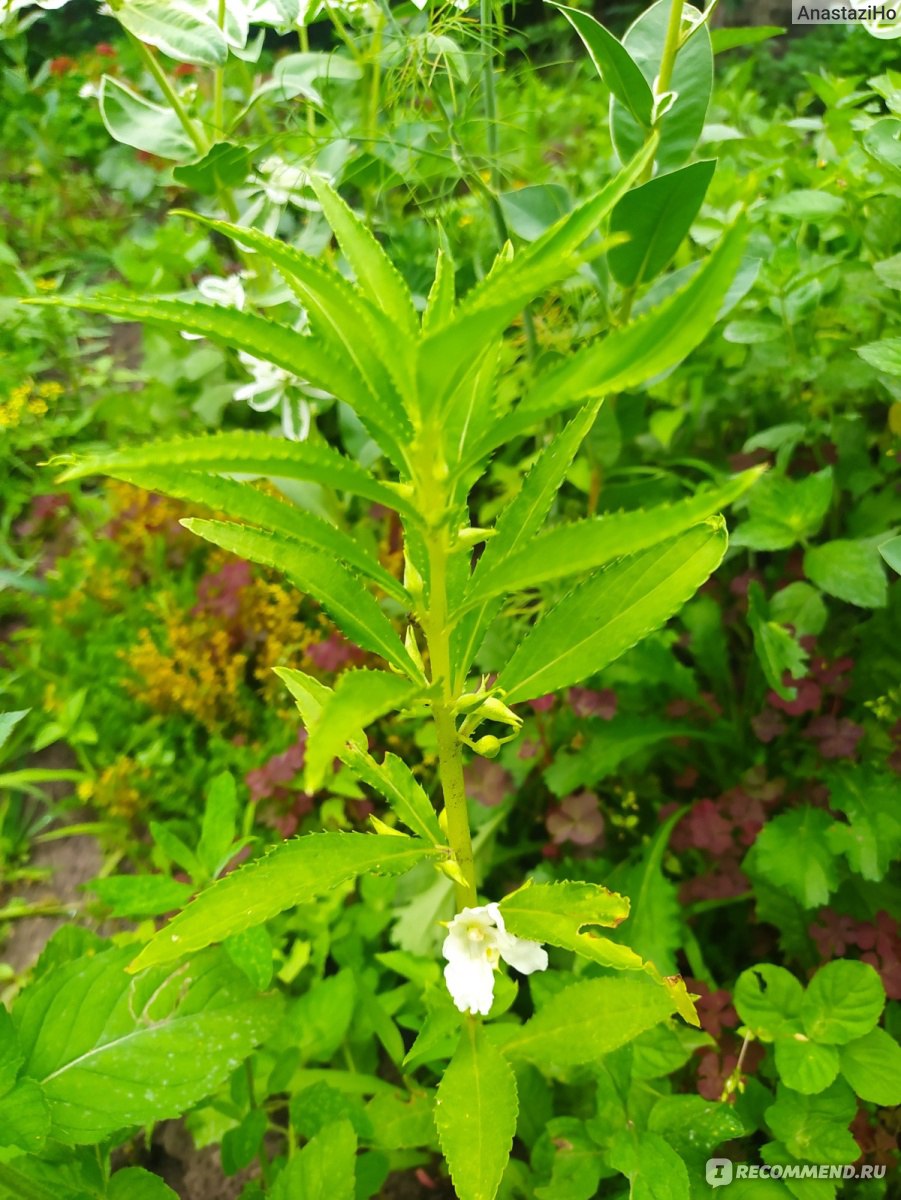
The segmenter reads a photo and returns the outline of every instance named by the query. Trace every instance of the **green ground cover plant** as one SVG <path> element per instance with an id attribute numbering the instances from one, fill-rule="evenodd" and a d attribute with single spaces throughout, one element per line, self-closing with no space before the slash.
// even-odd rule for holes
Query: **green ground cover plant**
<path id="1" fill-rule="evenodd" d="M 898 779 L 898 264 L 900 82 L 886 38 L 832 29 L 779 55 L 780 29 L 731 29 L 677 0 L 603 24 L 588 11 L 549 4 L 539 25 L 506 28 L 499 7 L 120 0 L 103 20 L 102 41 L 55 56 L 44 47 L 69 5 L 9 3 L 2 28 L 5 157 L 0 442 L 5 469 L 0 618 L 4 623 L 0 843 L 9 952 L 0 1017 L 0 1195 L 46 1197 L 488 1197 L 700 1196 L 711 1191 L 710 1158 L 765 1166 L 770 1178 L 734 1179 L 734 1197 L 891 1196 L 899 1086 Z M 74 895 L 54 895 L 40 860 L 47 847 L 89 845 L 96 856 Z M 179 1120 L 191 1147 L 181 1163 L 161 1161 L 165 1123 Z M 214 1146 L 215 1180 L 192 1183 L 190 1161 Z M 15 949 L 22 929 L 35 930 L 24 962 Z M 814 58 L 830 36 L 834 68 Z M 66 919 L 48 941 L 41 919 Z"/>

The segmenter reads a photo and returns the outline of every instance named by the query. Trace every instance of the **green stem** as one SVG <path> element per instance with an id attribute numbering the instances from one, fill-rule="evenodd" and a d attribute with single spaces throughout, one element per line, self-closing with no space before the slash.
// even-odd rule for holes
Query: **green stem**
<path id="1" fill-rule="evenodd" d="M 683 9 L 683 0 L 672 0 L 657 83 L 657 90 L 659 94 L 665 93 L 670 88 L 676 57 L 680 44 Z"/>
<path id="2" fill-rule="evenodd" d="M 127 36 L 136 49 L 143 62 L 153 77 L 199 154 L 204 155 L 209 148 L 205 138 L 195 122 L 189 115 L 168 77 L 149 48 L 126 29 Z"/>
<path id="3" fill-rule="evenodd" d="M 483 99 L 486 124 L 486 140 L 492 189 L 496 194 L 500 187 L 499 156 L 499 139 L 495 71 L 494 17 L 491 0 L 480 0 L 480 12 L 482 52 Z"/>
<path id="4" fill-rule="evenodd" d="M 217 67 L 214 72 L 213 87 L 213 124 L 216 131 L 221 135 L 224 131 L 224 67 Z M 224 29 L 226 13 L 226 0 L 218 0 L 217 23 L 220 30 Z"/>
<path id="5" fill-rule="evenodd" d="M 309 100 L 306 100 L 306 125 L 308 134 L 311 138 L 315 137 L 316 128 L 315 123 L 316 115 L 315 110 Z M 308 54 L 310 51 L 309 30 L 307 25 L 304 22 L 299 29 L 298 34 L 300 49 L 303 54 Z"/>
<path id="6" fill-rule="evenodd" d="M 366 148 L 371 151 L 375 142 L 380 104 L 382 42 L 385 20 L 380 9 L 377 22 L 373 30 L 372 41 L 370 48 L 369 83 L 364 135 Z"/>

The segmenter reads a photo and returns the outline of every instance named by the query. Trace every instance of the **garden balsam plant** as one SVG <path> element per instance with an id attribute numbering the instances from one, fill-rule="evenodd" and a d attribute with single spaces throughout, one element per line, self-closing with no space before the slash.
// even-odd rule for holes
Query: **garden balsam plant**
<path id="1" fill-rule="evenodd" d="M 315 192 L 356 281 L 261 232 L 211 220 L 204 223 L 279 270 L 309 315 L 310 336 L 255 315 L 199 303 L 94 297 L 64 303 L 201 335 L 302 374 L 352 407 L 392 467 L 383 479 L 332 449 L 239 431 L 128 448 L 68 463 L 66 479 L 101 473 L 210 508 L 217 518 L 185 520 L 192 532 L 246 559 L 277 569 L 322 606 L 346 637 L 383 662 L 383 669 L 346 670 L 333 689 L 296 669 L 279 669 L 308 731 L 305 784 L 310 792 L 327 785 L 336 759 L 386 802 L 406 832 L 375 819 L 376 833 L 314 833 L 286 842 L 205 889 L 130 961 L 128 952 L 107 952 L 111 1004 L 138 988 L 150 998 L 181 986 L 167 1003 L 191 1006 L 189 981 L 229 969 L 213 947 L 367 873 L 395 874 L 427 862 L 454 881 L 458 911 L 443 942 L 459 1043 L 436 1091 L 434 1112 L 440 1144 L 461 1200 L 495 1196 L 509 1159 L 517 1118 L 516 1064 L 535 1063 L 567 1068 L 595 1060 L 672 1015 L 697 1024 L 692 1002 L 679 976 L 666 978 L 627 946 L 597 933 L 628 918 L 629 901 L 596 883 L 527 884 L 504 898 L 480 895 L 464 783 L 464 755 L 494 756 L 521 724 L 516 705 L 585 680 L 672 616 L 719 565 L 728 541 L 720 510 L 748 490 L 758 473 L 748 471 L 669 505 L 543 528 L 568 470 L 607 393 L 622 393 L 673 367 L 702 340 L 717 317 L 743 253 L 743 229 L 733 228 L 682 289 L 656 307 L 540 373 L 515 405 L 501 399 L 496 380 L 507 326 L 529 301 L 564 278 L 599 246 L 586 245 L 646 167 L 653 141 L 606 187 L 514 257 L 506 248 L 487 277 L 457 303 L 452 265 L 442 252 L 422 316 L 386 253 L 328 183 L 316 179 Z M 405 574 L 398 581 L 352 536 L 249 482 L 258 478 L 313 481 L 396 511 L 404 527 Z M 567 421 L 541 450 L 521 489 L 490 529 L 470 524 L 467 500 L 494 450 L 554 416 Z M 497 972 L 505 963 L 526 974 L 548 967 L 547 946 L 574 953 L 593 969 L 529 1020 L 490 1021 Z M 408 765 L 390 752 L 379 761 L 367 748 L 366 726 L 399 711 L 433 721 L 443 808 L 438 813 Z M 493 683 L 472 675 L 479 647 L 510 596 L 551 584 L 563 592 L 527 631 Z M 113 1126 L 94 1115 L 94 1093 L 83 1095 L 78 1117 L 52 1090 L 61 1073 L 33 1050 L 38 1028 L 23 1044 L 25 1086 L 48 1105 L 54 1137 L 89 1140 Z M 147 1099 L 114 1102 L 120 1082 L 104 1079 L 104 1102 L 129 1124 L 149 1118 Z M 155 1116 L 174 1115 L 191 1089 L 170 1091 Z M 221 1073 L 261 1030 L 248 1021 Z M 211 1077 L 193 1060 L 193 1099 L 206 1095 Z M 256 1015 L 261 1026 L 273 1019 L 275 1000 Z M 214 1003 L 230 1003 L 224 981 Z"/>

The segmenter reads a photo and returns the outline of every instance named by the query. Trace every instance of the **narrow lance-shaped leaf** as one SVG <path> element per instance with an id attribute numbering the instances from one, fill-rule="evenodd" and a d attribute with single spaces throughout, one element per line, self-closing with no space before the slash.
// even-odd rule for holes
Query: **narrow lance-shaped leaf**
<path id="1" fill-rule="evenodd" d="M 646 510 L 609 514 L 556 527 L 540 534 L 522 549 L 475 577 L 462 607 L 466 609 L 495 595 L 512 592 L 605 565 L 616 558 L 636 553 L 676 536 L 716 513 L 739 497 L 755 483 L 765 468 L 754 468 L 736 476 L 721 487 L 707 488 L 684 500 Z"/>
<path id="2" fill-rule="evenodd" d="M 593 17 L 589 13 L 561 5 L 555 5 L 564 15 L 573 27 L 584 44 L 595 67 L 608 89 L 627 109 L 642 126 L 650 128 L 652 120 L 653 94 L 643 74 L 621 42 Z"/>
<path id="3" fill-rule="evenodd" d="M 409 290 L 395 267 L 369 229 L 359 219 L 325 179 L 314 175 L 310 180 L 324 214 L 356 276 L 359 286 L 375 305 L 384 309 L 391 319 L 410 334 L 415 334 L 419 323 Z"/>
<path id="4" fill-rule="evenodd" d="M 139 469 L 118 468 L 114 470 L 107 467 L 104 473 L 147 490 L 205 506 L 215 513 L 286 535 L 313 546 L 345 562 L 380 586 L 388 594 L 407 607 L 411 605 L 411 599 L 402 584 L 376 561 L 353 537 L 318 517 L 248 484 L 215 475 L 192 474 L 175 468 Z"/>
<path id="5" fill-rule="evenodd" d="M 179 468 L 186 472 L 263 476 L 310 481 L 361 496 L 399 511 L 408 512 L 410 507 L 393 489 L 381 483 L 352 460 L 327 447 L 295 442 L 246 431 L 235 431 L 199 437 L 159 441 L 103 454 L 90 455 L 73 461 L 63 458 L 54 459 L 52 464 L 65 466 L 59 480 L 67 481 L 93 474 L 109 473 L 115 476 L 121 471 Z"/>
<path id="6" fill-rule="evenodd" d="M 422 328 L 424 332 L 429 332 L 447 322 L 453 315 L 455 299 L 455 275 L 453 262 L 443 249 L 439 249 L 436 262 L 436 268 L 434 280 L 428 296 L 422 319 Z"/>
<path id="7" fill-rule="evenodd" d="M 525 478 L 519 492 L 502 512 L 497 522 L 494 536 L 489 540 L 473 574 L 471 586 L 476 587 L 484 580 L 491 578 L 493 573 L 509 556 L 534 535 L 543 523 L 561 484 L 581 444 L 593 423 L 600 405 L 599 401 L 587 405 L 566 426 L 543 451 Z M 453 658 L 458 681 L 461 685 L 489 624 L 498 611 L 499 602 L 492 605 L 483 604 L 478 611 L 467 613 L 454 629 L 452 636 Z"/>
<path id="8" fill-rule="evenodd" d="M 272 363 L 352 404 L 361 384 L 359 373 L 350 361 L 328 350 L 315 339 L 265 318 L 221 306 L 164 299 L 139 299 L 97 295 L 89 297 L 61 297 L 28 299 L 22 303 L 71 308 L 196 334 L 235 350 Z"/>
<path id="9" fill-rule="evenodd" d="M 310 732 L 306 750 L 305 773 L 307 790 L 313 792 L 321 787 L 332 760 L 339 755 L 349 741 L 363 742 L 363 732 L 369 724 L 392 711 L 407 706 L 421 691 L 420 687 L 401 677 L 378 671 L 354 670 L 343 672 L 324 705 L 319 720 Z"/>
<path id="10" fill-rule="evenodd" d="M 392 754 L 386 754 L 381 765 L 363 748 L 345 743 L 337 755 L 361 781 L 371 787 L 385 799 L 399 818 L 414 834 L 437 846 L 445 846 L 446 840 L 439 826 L 437 816 L 428 797 L 405 763 Z M 316 728 L 334 690 L 298 669 L 276 668 L 275 672 L 285 683 L 295 700 L 303 722 L 308 730 Z"/>
<path id="11" fill-rule="evenodd" d="M 676 365 L 703 340 L 716 319 L 723 299 L 740 264 L 745 235 L 742 224 L 731 229 L 685 287 L 652 310 L 540 375 L 532 390 L 515 410 L 498 420 L 472 451 L 468 461 L 475 462 L 495 447 L 525 433 L 550 416 L 571 407 L 587 395 L 603 395 L 634 388 Z"/>
<path id="12" fill-rule="evenodd" d="M 132 973 L 153 965 L 170 962 L 266 921 L 286 910 L 325 894 L 346 881 L 366 872 L 400 873 L 429 858 L 441 858 L 445 852 L 414 838 L 355 833 L 320 833 L 303 836 L 276 847 L 266 855 L 221 878 L 203 892 L 148 943 L 129 968 Z"/>
<path id="13" fill-rule="evenodd" d="M 675 614 L 721 562 L 728 541 L 722 519 L 711 519 L 668 543 L 640 553 L 593 576 L 569 594 L 541 618 L 519 646 L 498 679 L 498 686 L 505 690 L 507 703 L 526 700 L 576 683 L 597 672 Z"/>
<path id="14" fill-rule="evenodd" d="M 421 675 L 379 605 L 352 573 L 337 561 L 318 551 L 267 533 L 227 523 L 197 519 L 186 519 L 182 523 L 186 528 L 216 545 L 249 560 L 271 567 L 285 574 L 298 588 L 312 596 L 322 605 L 341 630 L 363 648 L 379 654 L 409 677 L 419 680 Z"/>
<path id="15" fill-rule="evenodd" d="M 518 1101 L 515 1077 L 509 1064 L 487 1038 L 482 1023 L 467 1020 L 456 1051 L 437 1090 L 435 1116 L 439 1140 L 459 1200 L 493 1200 L 497 1193 L 510 1153 L 517 1123 Z"/>

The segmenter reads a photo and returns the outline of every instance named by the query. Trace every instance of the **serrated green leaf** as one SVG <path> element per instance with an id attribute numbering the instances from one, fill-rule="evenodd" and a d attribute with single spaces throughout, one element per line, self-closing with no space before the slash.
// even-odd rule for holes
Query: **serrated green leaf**
<path id="1" fill-rule="evenodd" d="M 861 1099 L 881 1106 L 895 1106 L 901 1103 L 901 1048 L 891 1035 L 881 1028 L 875 1028 L 866 1035 L 840 1047 L 840 1059 L 841 1073 Z"/>
<path id="2" fill-rule="evenodd" d="M 718 512 L 748 490 L 760 477 L 760 469 L 753 469 L 737 476 L 721 487 L 700 490 L 696 495 L 669 505 L 633 512 L 609 514 L 556 527 L 540 534 L 516 552 L 500 558 L 496 553 L 489 567 L 475 574 L 462 606 L 464 610 L 493 596 L 535 586 L 552 580 L 603 566 L 616 558 L 642 551 L 680 534 Z M 496 539 L 492 539 L 483 557 L 489 555 Z"/>
<path id="3" fill-rule="evenodd" d="M 860 961 L 837 959 L 820 968 L 810 982 L 804 997 L 801 1013 L 804 1029 L 808 1036 L 818 1042 L 833 1045 L 840 1045 L 866 1035 L 877 1024 L 885 1003 L 885 991 L 879 975 L 871 965 Z"/>
<path id="4" fill-rule="evenodd" d="M 31 709 L 27 709 L 0 713 L 0 749 L 6 743 L 17 725 L 27 716 Z"/>
<path id="5" fill-rule="evenodd" d="M 352 670 L 342 673 L 324 705 L 318 722 L 310 732 L 306 750 L 305 766 L 307 791 L 315 792 L 321 787 L 333 759 L 339 756 L 349 740 L 364 744 L 362 732 L 372 722 L 392 711 L 406 707 L 421 691 L 420 687 L 401 677 L 383 672 Z"/>
<path id="6" fill-rule="evenodd" d="M 608 89 L 625 107 L 639 124 L 649 129 L 652 122 L 653 95 L 646 79 L 621 42 L 611 34 L 589 13 L 559 5 L 555 5 L 564 15 L 579 35 L 598 73 Z"/>
<path id="7" fill-rule="evenodd" d="M 71 296 L 34 299 L 27 303 L 77 309 L 184 332 L 192 332 L 236 351 L 240 350 L 258 359 L 270 362 L 353 404 L 353 399 L 360 386 L 360 377 L 352 363 L 323 346 L 317 339 L 257 315 L 211 304 L 154 298 L 144 299 L 97 295 L 89 297 Z"/>
<path id="8" fill-rule="evenodd" d="M 758 1038 L 767 1042 L 782 1034 L 788 1035 L 799 1026 L 803 995 L 803 986 L 786 968 L 764 963 L 745 970 L 738 978 L 734 993 L 735 1007 L 741 1019 Z"/>
<path id="9" fill-rule="evenodd" d="M 508 1062 L 486 1037 L 482 1023 L 467 1021 L 457 1049 L 438 1087 L 434 1112 L 440 1145 L 447 1162 L 458 1200 L 494 1200 L 511 1151 L 517 1121 L 518 1105 L 515 1077 Z"/>
<path id="10" fill-rule="evenodd" d="M 201 949 L 242 930 L 263 923 L 280 912 L 324 894 L 357 875 L 369 872 L 400 873 L 426 859 L 442 857 L 442 852 L 417 839 L 354 833 L 322 833 L 308 835 L 279 845 L 262 858 L 245 865 L 212 884 L 147 944 L 130 968 L 132 972 L 154 965 L 170 962 Z"/>
<path id="11" fill-rule="evenodd" d="M 804 570 L 807 577 L 827 594 L 862 608 L 881 608 L 887 605 L 888 589 L 878 545 L 871 541 L 858 541 L 839 539 L 809 548 L 804 555 Z"/>
<path id="12" fill-rule="evenodd" d="M 541 1006 L 538 1012 L 503 1044 L 504 1053 L 513 1058 L 522 1058 L 540 1065 L 544 1070 L 549 1066 L 565 1067 L 591 1063 L 667 1019 L 678 1008 L 671 994 L 644 975 L 628 975 L 578 982 L 566 987 Z"/>
<path id="13" fill-rule="evenodd" d="M 443 249 L 438 250 L 435 274 L 422 317 L 422 329 L 425 334 L 442 326 L 452 318 L 455 301 L 455 274 L 453 262 Z"/>
<path id="14" fill-rule="evenodd" d="M 801 805 L 768 821 L 759 834 L 746 860 L 753 874 L 783 890 L 808 909 L 824 905 L 838 884 L 838 863 L 829 846 L 828 833 L 831 823 L 827 812 L 808 805 Z"/>
<path id="15" fill-rule="evenodd" d="M 424 790 L 403 760 L 392 754 L 386 754 L 382 762 L 378 764 L 370 755 L 350 749 L 346 761 L 358 778 L 376 791 L 386 800 L 400 820 L 416 835 L 436 845 L 444 845 L 447 841 L 440 828 L 436 812 Z"/>
<path id="16" fill-rule="evenodd" d="M 523 701 L 576 683 L 597 672 L 675 614 L 720 563 L 728 543 L 722 520 L 702 524 L 672 541 L 636 555 L 589 578 L 545 614 L 521 642 L 498 679 L 498 687 L 505 690 L 507 703 Z"/>
<path id="17" fill-rule="evenodd" d="M 757 550 L 774 550 L 787 548 L 814 535 L 819 529 L 829 509 L 833 493 L 833 475 L 831 467 L 797 480 L 790 479 L 773 474 L 764 479 L 749 497 L 749 519 L 738 527 L 733 536 L 733 544 Z"/>
<path id="18" fill-rule="evenodd" d="M 798 1033 L 779 1038 L 775 1041 L 775 1060 L 780 1079 L 790 1088 L 804 1094 L 813 1094 L 821 1092 L 835 1080 L 839 1071 L 839 1055 L 834 1046 L 819 1044 Z"/>
<path id="19" fill-rule="evenodd" d="M 505 898 L 500 905 L 508 930 L 517 936 L 570 949 L 603 965 L 623 969 L 642 969 L 644 961 L 630 949 L 594 934 L 581 931 L 587 926 L 618 926 L 629 914 L 629 900 L 597 884 L 567 881 L 550 884 L 527 884 Z"/>
<path id="20" fill-rule="evenodd" d="M 472 587 L 477 588 L 541 527 L 579 447 L 594 421 L 601 402 L 597 401 L 587 405 L 569 421 L 567 425 L 542 452 L 526 476 L 519 491 L 502 512 L 496 523 L 494 536 L 489 540 L 472 574 Z M 499 609 L 498 602 L 469 613 L 457 624 L 452 634 L 453 655 L 460 687 L 488 625 Z"/>
<path id="21" fill-rule="evenodd" d="M 862 767 L 836 773 L 828 778 L 830 810 L 844 812 L 848 820 L 847 824 L 836 821 L 827 832 L 827 841 L 833 853 L 845 855 L 851 868 L 866 880 L 881 881 L 901 851 L 901 815 L 897 800 L 897 778 L 870 767 Z"/>
<path id="22" fill-rule="evenodd" d="M 418 331 L 419 323 L 409 290 L 395 267 L 369 229 L 358 218 L 333 188 L 321 177 L 313 175 L 310 181 L 324 214 L 356 277 L 358 285 L 376 307 L 385 312 L 394 323 L 412 336 Z"/>
<path id="23" fill-rule="evenodd" d="M 610 394 L 635 388 L 679 363 L 701 342 L 718 317 L 719 309 L 740 264 L 744 243 L 744 226 L 740 224 L 731 229 L 686 285 L 653 309 L 541 374 L 528 394 L 513 412 L 495 422 L 486 436 L 473 449 L 471 460 L 477 461 L 495 447 L 529 431 L 546 418 L 572 407 L 586 396 Z"/>
<path id="24" fill-rule="evenodd" d="M 134 979 L 124 971 L 133 949 L 117 948 L 74 961 L 50 971 L 19 995 L 12 1013 L 26 1058 L 25 1071 L 40 1084 L 51 1113 L 53 1138 L 68 1144 L 93 1144 L 120 1129 L 178 1116 L 219 1085 L 259 1041 L 273 1033 L 282 1009 L 277 997 L 261 997 L 221 952 L 211 951 L 174 970 L 156 970 Z M 91 1019 L 72 1022 L 72 1012 L 89 1012 Z"/>
<path id="25" fill-rule="evenodd" d="M 360 646 L 381 656 L 410 677 L 418 679 L 420 674 L 381 608 L 356 577 L 339 562 L 313 549 L 271 534 L 228 523 L 197 519 L 184 519 L 181 524 L 200 537 L 244 558 L 273 568 L 283 573 L 301 590 L 314 597 L 325 609 L 341 630 Z"/>

